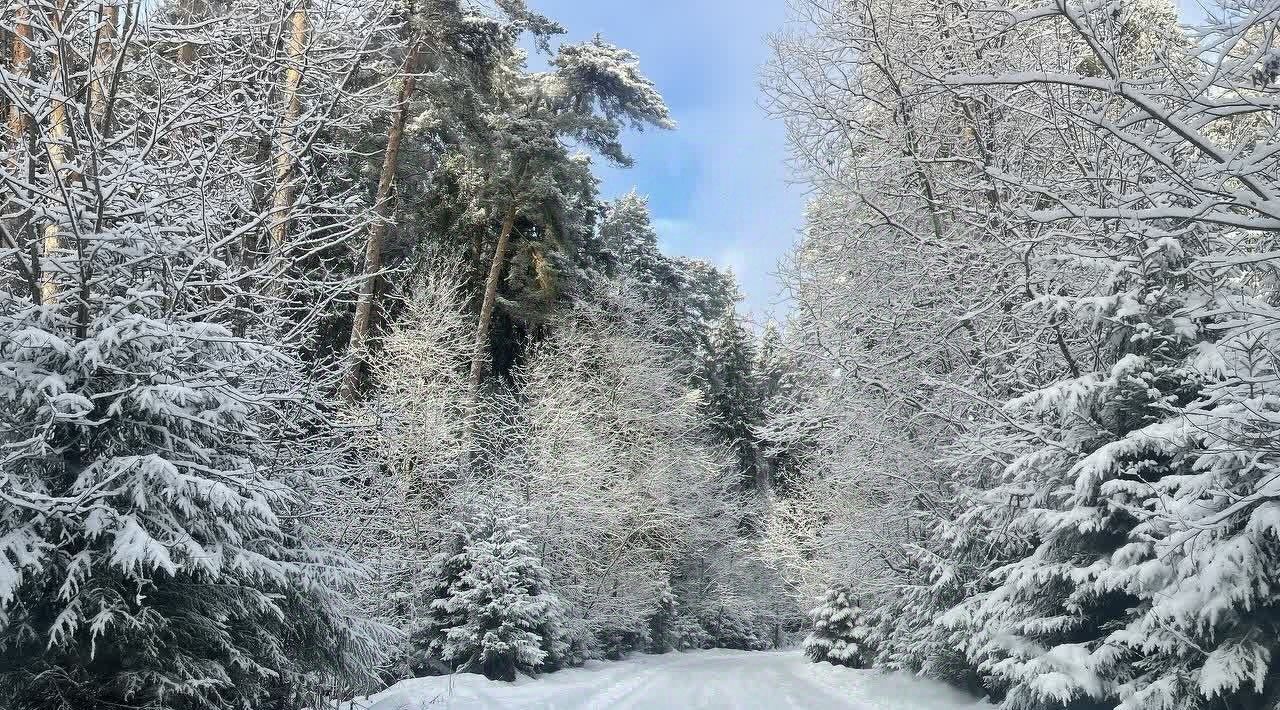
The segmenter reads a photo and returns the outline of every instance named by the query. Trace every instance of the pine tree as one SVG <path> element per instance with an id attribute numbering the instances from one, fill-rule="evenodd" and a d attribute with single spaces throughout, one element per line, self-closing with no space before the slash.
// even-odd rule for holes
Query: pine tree
<path id="1" fill-rule="evenodd" d="M 519 107 L 519 114 L 496 116 L 492 119 L 506 130 L 494 161 L 502 175 L 502 215 L 482 293 L 470 375 L 473 388 L 479 385 L 488 362 L 490 333 L 500 283 L 507 264 L 513 230 L 524 209 L 552 193 L 561 192 L 556 182 L 567 167 L 592 179 L 582 162 L 568 158 L 565 141 L 572 140 L 595 151 L 617 166 L 629 166 L 632 160 L 624 151 L 619 138 L 624 125 L 641 131 L 646 127 L 675 128 L 667 107 L 652 82 L 641 74 L 635 54 L 609 44 L 597 35 L 591 42 L 561 45 L 551 60 L 552 72 L 523 75 L 509 104 Z M 541 252 L 528 256 L 547 262 Z M 549 270 L 543 277 L 552 278 Z"/>

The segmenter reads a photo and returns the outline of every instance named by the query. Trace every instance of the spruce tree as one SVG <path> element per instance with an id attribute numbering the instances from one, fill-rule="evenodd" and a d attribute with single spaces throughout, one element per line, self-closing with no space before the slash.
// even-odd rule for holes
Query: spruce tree
<path id="1" fill-rule="evenodd" d="M 867 614 L 860 608 L 851 589 L 846 586 L 838 586 L 828 590 L 824 595 L 822 602 L 810 612 L 813 628 L 804 641 L 803 648 L 807 657 L 814 662 L 826 661 L 833 664 L 859 668 L 867 666 L 872 658 L 871 650 L 868 646 L 869 631 Z"/>
<path id="2" fill-rule="evenodd" d="M 0 378 L 0 439 L 5 449 L 0 514 L 0 691 L 17 706 L 31 708 L 94 707 L 111 704 L 165 708 L 259 705 L 296 706 L 320 685 L 363 680 L 375 651 L 367 629 L 347 614 L 340 593 L 351 588 L 356 569 L 295 518 L 311 486 L 298 443 L 303 436 L 296 424 L 319 425 L 284 387 L 297 381 L 292 362 L 276 349 L 236 338 L 222 326 L 173 316 L 160 291 L 140 293 L 120 282 L 113 289 L 113 304 L 82 327 L 52 308 L 34 307 L 0 292 L 0 361 L 7 376 Z"/>
<path id="3" fill-rule="evenodd" d="M 408 630 L 410 647 L 409 662 L 411 671 L 418 675 L 432 675 L 451 672 L 452 667 L 443 663 L 444 641 L 443 630 L 465 624 L 466 619 L 461 609 L 451 609 L 434 601 L 450 598 L 453 589 L 459 584 L 470 565 L 471 532 L 463 522 L 455 521 L 443 544 L 443 549 L 435 555 L 425 577 L 419 586 L 418 596 L 426 602 L 421 605 L 423 618 L 413 620 Z"/>
<path id="4" fill-rule="evenodd" d="M 1110 633 L 1131 623 L 1149 592 L 1135 579 L 1119 584 L 1132 560 L 1149 553 L 1151 534 L 1139 526 L 1157 504 L 1150 491 L 1179 480 L 1195 469 L 1196 449 L 1176 433 L 1184 426 L 1180 413 L 1204 396 L 1205 377 L 1193 366 L 1197 346 L 1207 335 L 1203 324 L 1184 316 L 1192 299 L 1179 272 L 1185 264 L 1180 246 L 1168 243 L 1130 245 L 1139 253 L 1122 260 L 1113 277 L 1113 297 L 1060 302 L 1107 325 L 1113 360 L 1111 367 L 1071 378 L 1010 401 L 1004 407 L 1008 423 L 982 428 L 969 440 L 975 454 L 999 450 L 1009 457 L 999 484 L 983 495 L 971 513 L 998 534 L 992 546 L 1007 538 L 1026 540 L 1025 552 L 993 572 L 994 587 L 961 603 L 943 618 L 946 624 L 966 631 L 968 655 L 1009 709 L 1111 707 L 1141 669 L 1141 660 L 1126 632 Z"/>
<path id="5" fill-rule="evenodd" d="M 658 606 L 649 618 L 648 641 L 648 652 L 657 654 L 666 653 L 679 648 L 679 642 L 677 626 L 679 616 L 676 598 L 670 584 L 669 576 L 663 574 L 663 585 L 659 593 Z"/>
<path id="6" fill-rule="evenodd" d="M 331 374 L 324 362 L 303 363 L 306 325 L 289 321 L 292 295 L 325 290 L 322 268 L 299 277 L 279 263 L 271 295 L 252 289 L 262 275 L 252 254 L 268 230 L 249 195 L 266 187 L 239 138 L 268 116 L 277 68 L 284 63 L 257 53 L 277 44 L 263 17 L 280 18 L 280 6 L 246 0 L 222 17 L 170 23 L 158 5 L 123 13 L 151 35 L 145 42 L 131 31 L 113 39 L 106 4 L 63 3 L 33 12 L 28 40 L 41 58 L 39 81 L 13 81 L 6 66 L 0 72 L 25 134 L 1 137 L 0 191 L 3 195 L 0 276 L 0 692 L 6 706 L 29 708 L 294 708 L 369 682 L 387 639 L 351 612 L 348 598 L 362 570 L 324 541 L 310 509 L 321 494 L 321 477 L 343 467 L 325 397 Z M 353 56 L 342 42 L 365 28 L 353 21 L 310 33 L 316 63 L 307 72 L 307 92 L 321 92 Z M 319 197 L 278 217 L 292 225 L 291 241 L 337 241 L 342 219 Z M 334 100 L 313 147 L 332 155 L 345 146 L 341 109 L 360 94 L 355 89 Z M 171 49 L 198 42 L 210 50 L 194 69 L 173 66 Z M 337 179 L 326 193 L 355 217 L 362 209 Z M 12 279 L 9 264 L 19 264 L 27 278 Z"/>
<path id="7" fill-rule="evenodd" d="M 752 336 L 738 320 L 736 311 L 730 309 L 724 313 L 713 333 L 704 372 L 706 392 L 705 408 L 718 435 L 735 453 L 743 487 L 759 489 L 763 484 L 759 475 L 759 448 L 754 427 L 762 422 L 762 413 L 759 389 L 755 369 L 755 349 Z"/>
<path id="8" fill-rule="evenodd" d="M 568 647 L 563 638 L 563 604 L 549 588 L 549 576 L 536 557 L 524 529 L 513 518 L 487 513 L 461 550 L 442 556 L 429 589 L 441 595 L 430 600 L 431 622 L 426 631 L 429 651 L 454 670 L 481 673 L 490 679 L 512 681 L 518 673 L 531 674 L 560 667 Z"/>

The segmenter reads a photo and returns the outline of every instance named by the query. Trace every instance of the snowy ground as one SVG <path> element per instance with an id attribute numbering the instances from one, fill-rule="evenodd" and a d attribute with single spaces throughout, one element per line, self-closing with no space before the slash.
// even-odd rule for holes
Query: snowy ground
<path id="1" fill-rule="evenodd" d="M 343 710 L 472 710 L 521 709 L 564 710 L 607 709 L 630 710 L 807 708 L 817 710 L 971 710 L 985 706 L 943 686 L 915 678 L 810 663 L 797 652 L 749 652 L 715 650 L 659 655 L 643 655 L 618 663 L 590 663 L 587 667 L 562 671 L 536 679 L 521 679 L 514 683 L 493 682 L 475 674 L 406 680 L 379 694 L 346 706 Z"/>

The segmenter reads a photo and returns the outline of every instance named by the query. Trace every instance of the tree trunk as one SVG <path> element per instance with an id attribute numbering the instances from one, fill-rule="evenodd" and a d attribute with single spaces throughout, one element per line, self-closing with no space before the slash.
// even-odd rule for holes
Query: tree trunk
<path id="1" fill-rule="evenodd" d="M 353 360 L 345 376 L 343 388 L 344 397 L 349 401 L 355 401 L 362 377 L 364 354 L 376 293 L 377 280 L 382 266 L 383 245 L 391 209 L 391 194 L 398 163 L 399 149 L 410 108 L 410 103 L 415 87 L 422 51 L 421 43 L 416 41 L 411 46 L 405 60 L 403 85 L 400 90 L 394 115 L 389 129 L 384 157 L 380 172 L 374 208 L 375 220 L 368 230 L 363 278 L 349 340 L 349 349 Z"/>
<path id="2" fill-rule="evenodd" d="M 0 236 L 5 246 L 13 250 L 15 259 L 27 283 L 32 301 L 37 304 L 42 302 L 41 278 L 38 248 L 34 230 L 29 224 L 24 226 L 25 218 L 19 218 L 14 221 L 15 228 L 12 232 L 0 223 Z M 21 145 L 24 141 L 33 146 L 30 117 L 20 101 L 20 93 L 5 96 L 3 119 L 13 142 L 9 169 L 15 176 L 25 172 L 29 183 L 34 181 L 33 166 L 28 155 L 27 165 L 23 165 Z M 3 59 L 10 72 L 20 80 L 30 79 L 31 73 L 31 51 L 30 44 L 32 40 L 31 9 L 25 1 L 15 7 L 13 32 L 7 37 L 6 54 Z M 21 232 L 30 232 L 25 244 L 20 244 Z M 6 208 L 9 198 L 5 197 L 0 203 L 0 209 Z"/>
<path id="3" fill-rule="evenodd" d="M 271 250 L 275 258 L 279 258 L 288 234 L 289 214 L 293 207 L 296 192 L 293 177 L 295 162 L 296 142 L 294 134 L 300 111 L 300 101 L 299 90 L 302 78 L 302 64 L 304 55 L 307 29 L 307 11 L 301 3 L 290 14 L 290 39 L 288 43 L 288 67 L 285 75 L 283 103 L 284 109 L 276 141 L 275 178 L 272 203 Z"/>
<path id="4" fill-rule="evenodd" d="M 192 64 L 195 56 L 196 44 L 190 41 L 184 41 L 178 46 L 177 59 L 177 63 L 181 66 L 185 67 Z M 180 10 L 183 10 L 185 15 L 184 19 L 189 22 L 193 22 L 197 14 L 197 10 L 195 0 L 182 0 L 179 6 Z"/>
<path id="5" fill-rule="evenodd" d="M 51 178 L 61 186 L 57 198 L 62 199 L 64 209 L 69 220 L 72 211 L 65 173 L 67 161 L 67 145 L 69 138 L 69 127 L 65 102 L 54 99 L 52 105 L 46 137 L 46 147 Z M 53 260 L 61 248 L 61 228 L 56 215 L 42 229 L 41 249 L 42 263 L 41 302 L 47 305 L 56 303 L 59 293 L 59 285 L 56 278 L 59 269 L 52 265 Z M 65 8 L 64 2 L 60 0 L 51 11 L 50 24 L 55 33 L 54 56 L 49 75 L 49 86 L 58 86 L 60 77 L 67 69 L 63 64 L 62 21 Z M 69 93 L 64 83 L 62 94 Z"/>
<path id="6" fill-rule="evenodd" d="M 504 218 L 486 280 L 484 293 L 475 336 L 470 371 L 470 382 L 473 393 L 477 391 L 483 375 L 489 350 L 487 343 L 492 316 L 496 301 L 496 294 L 505 262 L 505 256 L 517 211 L 516 199 L 513 193 L 512 199 Z"/>
<path id="7" fill-rule="evenodd" d="M 30 7 L 24 2 L 17 7 L 14 20 L 15 30 L 10 40 L 11 46 L 10 65 L 13 73 L 22 78 L 30 78 L 31 51 L 29 44 L 32 37 L 32 29 L 30 23 Z M 28 115 L 19 104 L 16 96 L 9 99 L 6 121 L 11 136 L 17 141 L 23 140 L 28 128 Z"/>
<path id="8" fill-rule="evenodd" d="M 114 4 L 115 0 L 106 0 L 99 5 L 99 24 L 96 34 L 96 44 L 93 68 L 94 75 L 90 87 L 90 108 L 94 123 L 99 132 L 104 132 L 110 86 L 109 76 L 111 71 L 111 66 L 115 59 L 114 46 L 118 16 L 118 7 Z"/>

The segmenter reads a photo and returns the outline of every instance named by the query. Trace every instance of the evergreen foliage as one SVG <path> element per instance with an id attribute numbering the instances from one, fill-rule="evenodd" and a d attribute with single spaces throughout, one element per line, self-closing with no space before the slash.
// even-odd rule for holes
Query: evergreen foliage
<path id="1" fill-rule="evenodd" d="M 426 590 L 429 619 L 415 636 L 426 645 L 419 651 L 457 671 L 481 673 L 492 679 L 512 681 L 518 673 L 530 674 L 559 669 L 568 646 L 563 635 L 563 603 L 550 589 L 549 575 L 536 558 L 524 528 L 511 517 L 489 512 L 471 530 L 459 529 L 453 537 L 453 550 L 441 553 L 433 565 Z"/>
<path id="2" fill-rule="evenodd" d="M 222 325 L 171 316 L 165 302 L 166 284 L 105 280 L 135 261 L 105 245 L 97 251 L 101 284 L 113 305 L 94 310 L 91 322 L 80 326 L 55 310 L 7 297 L 0 306 L 0 355 L 7 376 L 0 388 L 0 437 L 6 448 L 0 500 L 0 688 L 22 707 L 71 708 L 113 703 L 162 708 L 275 704 L 297 708 L 323 692 L 365 682 L 388 636 L 353 617 L 342 596 L 353 588 L 360 571 L 347 557 L 320 543 L 315 530 L 295 517 L 316 492 L 306 448 L 295 445 L 317 421 L 297 372 L 297 362 L 278 349 L 236 337 Z"/>
<path id="3" fill-rule="evenodd" d="M 830 590 L 825 594 L 821 603 L 809 613 L 813 627 L 803 644 L 804 652 L 809 659 L 815 662 L 827 661 L 833 664 L 859 668 L 866 667 L 872 655 L 869 643 L 868 615 L 860 608 L 851 590 L 847 587 L 838 587 Z"/>

